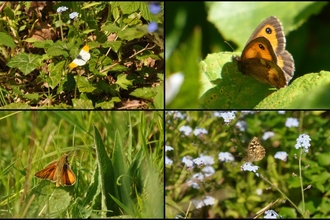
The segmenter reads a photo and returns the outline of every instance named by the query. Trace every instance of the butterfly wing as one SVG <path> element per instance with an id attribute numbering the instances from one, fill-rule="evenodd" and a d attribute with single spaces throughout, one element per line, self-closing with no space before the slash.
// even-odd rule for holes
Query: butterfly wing
<path id="1" fill-rule="evenodd" d="M 246 157 L 244 157 L 242 161 L 245 162 L 252 162 L 259 161 L 263 159 L 266 153 L 264 148 L 263 147 L 260 143 L 259 139 L 256 137 L 254 137 L 250 142 L 247 150 L 247 154 Z"/>
<path id="2" fill-rule="evenodd" d="M 68 164 L 65 164 L 63 168 L 62 181 L 62 185 L 73 185 L 75 183 L 76 179 L 76 178 L 73 172 L 69 166 Z"/>
<path id="3" fill-rule="evenodd" d="M 57 167 L 57 161 L 53 162 L 47 166 L 43 169 L 39 171 L 34 175 L 37 177 L 43 179 L 47 179 L 53 181 L 55 181 L 55 175 Z"/>

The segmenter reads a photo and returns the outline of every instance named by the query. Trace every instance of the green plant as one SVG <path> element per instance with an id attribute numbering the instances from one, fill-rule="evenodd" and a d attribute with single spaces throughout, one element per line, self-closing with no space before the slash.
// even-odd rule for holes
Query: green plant
<path id="1" fill-rule="evenodd" d="M 3 17 L 0 32 L 4 37 L 5 41 L 1 44 L 2 61 L 7 65 L 2 70 L 1 84 L 2 89 L 0 94 L 2 98 L 1 106 L 8 108 L 16 107 L 34 106 L 50 108 L 93 108 L 102 109 L 125 108 L 163 108 L 163 51 L 164 47 L 162 26 L 163 20 L 163 3 L 158 3 L 158 10 L 151 11 L 150 3 L 142 2 L 60 2 L 52 3 L 20 2 L 16 3 L 6 2 L 1 13 Z M 71 61 L 75 59 L 84 45 L 89 45 L 91 57 L 86 64 L 73 69 L 68 68 Z M 50 97 L 47 101 L 44 97 Z"/>
<path id="2" fill-rule="evenodd" d="M 183 2 L 166 2 L 165 7 L 174 8 L 166 11 L 166 78 L 176 73 L 181 73 L 183 80 L 179 87 L 169 79 L 166 84 L 167 88 L 177 91 L 175 98 L 170 102 L 166 103 L 167 108 L 178 109 L 186 108 L 217 109 L 295 109 L 299 108 L 310 109 L 329 108 L 329 88 L 330 76 L 329 72 L 330 66 L 326 59 L 330 46 L 328 41 L 330 29 L 324 26 L 326 22 L 323 15 L 327 13 L 330 6 L 327 2 L 283 2 L 279 4 L 272 2 L 197 2 L 192 4 Z M 279 89 L 269 86 L 241 73 L 232 57 L 240 56 L 249 38 L 258 25 L 269 16 L 276 16 L 282 23 L 286 38 L 286 48 L 293 56 L 295 67 L 294 75 L 287 87 Z M 189 61 L 185 61 L 188 56 Z"/>
<path id="3" fill-rule="evenodd" d="M 320 218 L 328 218 L 330 214 L 328 194 L 329 194 L 328 178 L 329 136 L 329 112 L 295 111 L 240 111 L 230 112 L 208 111 L 167 111 L 165 116 L 166 122 L 166 172 L 165 192 L 166 204 L 166 217 L 178 216 L 205 218 L 250 218 L 262 215 L 289 218 L 307 218 L 311 217 Z M 248 163 L 244 163 L 243 159 L 246 155 L 247 146 L 253 137 L 258 137 L 266 153 L 265 157 L 259 161 Z"/>
<path id="4" fill-rule="evenodd" d="M 161 112 L 116 112 L 102 111 L 98 112 L 64 111 L 37 111 L 9 112 L 1 111 L 0 116 L 1 131 L 6 133 L 0 138 L 1 142 L 0 152 L 1 156 L 0 166 L 3 171 L 0 175 L 0 216 L 4 218 L 21 218 L 25 217 L 34 218 L 40 217 L 49 218 L 93 218 L 108 217 L 159 218 L 164 217 L 163 182 L 163 116 Z M 62 186 L 56 187 L 55 183 L 37 178 L 33 175 L 52 161 L 58 159 L 62 154 L 71 152 L 69 162 L 72 170 L 75 174 L 77 180 L 73 186 Z M 16 132 L 4 132 L 10 130 Z"/>

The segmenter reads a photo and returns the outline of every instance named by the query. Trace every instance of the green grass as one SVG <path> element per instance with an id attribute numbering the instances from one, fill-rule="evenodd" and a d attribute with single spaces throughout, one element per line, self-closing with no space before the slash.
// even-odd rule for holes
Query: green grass
<path id="1" fill-rule="evenodd" d="M 78 218 L 122 217 L 145 218 L 156 217 L 160 218 L 164 217 L 163 182 L 163 146 L 164 142 L 163 121 L 163 112 L 116 112 L 52 111 L 23 111 L 21 112 L 0 112 L 0 127 L 2 134 L 0 141 L 1 156 L 0 167 L 2 171 L 0 175 L 0 216 L 4 218 L 42 217 L 63 218 L 67 217 Z M 35 173 L 51 162 L 58 159 L 62 154 L 71 152 L 69 162 L 77 180 L 73 186 L 55 187 L 55 183 L 34 177 Z"/>

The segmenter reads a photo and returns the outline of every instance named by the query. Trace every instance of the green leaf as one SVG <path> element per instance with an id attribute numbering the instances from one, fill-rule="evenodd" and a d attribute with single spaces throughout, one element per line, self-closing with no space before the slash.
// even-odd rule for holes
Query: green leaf
<path id="1" fill-rule="evenodd" d="M 149 3 L 145 2 L 141 2 L 139 10 L 141 11 L 141 15 L 145 20 L 150 21 L 156 21 L 156 15 L 151 14 L 149 8 Z"/>
<path id="2" fill-rule="evenodd" d="M 253 108 L 261 101 L 275 90 L 268 85 L 260 82 L 251 77 L 244 75 L 238 71 L 237 66 L 232 60 L 234 53 L 224 52 L 226 53 L 221 53 L 209 54 L 204 61 L 200 62 L 201 80 L 201 92 L 200 103 L 201 107 L 214 109 L 217 108 Z"/>
<path id="3" fill-rule="evenodd" d="M 94 109 L 94 108 L 93 104 L 91 100 L 76 99 L 72 99 L 73 107 L 76 109 Z"/>
<path id="4" fill-rule="evenodd" d="M 107 31 L 111 33 L 115 33 L 114 32 L 116 33 L 122 29 L 117 26 L 111 23 L 109 23 L 107 24 L 106 25 L 101 27 L 102 32 L 103 31 Z"/>
<path id="5" fill-rule="evenodd" d="M 50 47 L 55 44 L 54 43 L 52 40 L 49 40 L 41 41 L 38 40 L 34 42 L 33 46 L 37 48 L 45 48 L 45 49 Z"/>
<path id="6" fill-rule="evenodd" d="M 12 58 L 6 65 L 12 68 L 17 68 L 21 71 L 22 71 L 24 75 L 26 75 L 30 73 L 38 67 L 40 67 L 41 66 L 42 56 L 33 54 L 30 54 L 22 52 Z"/>
<path id="7" fill-rule="evenodd" d="M 92 6 L 96 6 L 102 4 L 102 2 L 91 2 L 93 3 L 88 3 L 84 5 L 81 9 L 88 9 L 94 7 Z"/>
<path id="8" fill-rule="evenodd" d="M 66 61 L 61 61 L 55 65 L 52 63 L 48 66 L 49 72 L 49 80 L 47 80 L 48 83 L 51 88 L 53 89 L 57 86 L 58 86 L 61 81 L 62 77 L 62 73 L 64 66 L 66 63 Z"/>
<path id="9" fill-rule="evenodd" d="M 157 92 L 156 93 L 155 88 L 147 88 L 143 87 L 145 88 L 138 88 L 134 90 L 134 91 L 129 94 L 131 95 L 139 98 L 148 99 L 146 100 L 151 100 L 156 96 Z"/>
<path id="10" fill-rule="evenodd" d="M 117 97 L 113 97 L 113 99 L 112 97 L 110 101 L 108 101 L 100 102 L 95 105 L 95 108 L 107 109 L 111 109 L 114 108 L 115 104 L 116 103 L 120 103 L 121 101 L 121 99 Z"/>
<path id="11" fill-rule="evenodd" d="M 138 28 L 127 28 L 124 30 L 118 32 L 118 37 L 122 40 L 126 40 L 130 41 L 134 39 L 139 39 L 144 36 L 144 35 L 148 33 L 147 29 L 147 25 L 144 25 Z"/>
<path id="12" fill-rule="evenodd" d="M 116 183 L 116 173 L 114 172 L 114 168 L 106 151 L 103 141 L 99 132 L 96 126 L 94 126 L 94 138 L 96 153 L 96 158 L 97 165 L 98 167 L 100 184 L 102 197 L 101 202 L 101 208 L 102 210 L 106 210 L 111 209 L 113 212 L 118 214 L 118 208 L 115 202 L 110 197 L 110 195 L 115 195 L 117 194 L 115 188 L 117 184 Z M 100 216 L 105 217 L 107 216 L 105 212 Z M 108 184 L 111 183 L 113 184 Z"/>
<path id="13" fill-rule="evenodd" d="M 157 93 L 155 97 L 154 98 L 153 103 L 155 108 L 158 109 L 164 109 L 164 82 L 162 81 L 159 86 L 158 85 L 155 89 L 156 94 Z"/>
<path id="14" fill-rule="evenodd" d="M 208 19 L 219 31 L 226 40 L 231 40 L 238 44 L 238 50 L 242 51 L 249 37 L 258 25 L 265 19 L 272 15 L 276 15 L 281 21 L 283 25 L 285 33 L 287 33 L 296 27 L 296 23 L 302 22 L 306 15 L 302 16 L 301 13 L 305 9 L 307 14 L 311 15 L 322 9 L 326 2 L 250 2 L 207 2 L 205 3 L 208 13 Z M 306 9 L 314 6 L 314 10 L 308 10 Z M 297 19 L 301 19 L 298 22 Z"/>
<path id="15" fill-rule="evenodd" d="M 1 42 L 0 40 L 0 45 L 4 45 L 9 47 L 13 49 L 14 47 L 15 49 L 16 45 L 12 37 L 6 33 L 2 32 L 0 32 L 0 36 Z"/>
<path id="16" fill-rule="evenodd" d="M 139 8 L 141 3 L 139 2 L 119 2 L 119 6 L 123 14 L 130 14 L 134 12 L 138 11 Z"/>
<path id="17" fill-rule="evenodd" d="M 127 74 L 119 74 L 117 77 L 117 79 L 116 84 L 120 86 L 122 88 L 126 90 L 128 89 L 128 87 L 133 85 L 133 80 L 127 80 Z"/>
<path id="18" fill-rule="evenodd" d="M 108 41 L 104 43 L 103 42 L 102 47 L 107 48 L 109 48 L 110 47 L 113 51 L 117 53 L 118 51 L 122 45 L 122 41 Z"/>
<path id="19" fill-rule="evenodd" d="M 24 97 L 35 103 L 36 102 L 39 100 L 39 96 L 38 93 L 33 93 L 31 94 L 26 94 L 22 97 Z"/>
<path id="20" fill-rule="evenodd" d="M 85 92 L 90 93 L 96 90 L 97 88 L 90 83 L 87 78 L 87 77 L 78 76 L 78 75 L 74 77 L 76 81 L 77 85 L 78 88 L 80 92 Z"/>
<path id="21" fill-rule="evenodd" d="M 291 85 L 284 89 L 281 89 L 275 93 L 267 97 L 255 107 L 257 108 L 266 109 L 272 109 L 277 108 L 282 109 L 313 108 L 330 108 L 330 101 L 329 87 L 330 79 L 330 72 L 324 71 L 319 72 L 321 73 L 312 73 L 306 74 L 294 80 Z"/>
<path id="22" fill-rule="evenodd" d="M 31 204 L 27 204 L 29 207 L 25 216 L 23 217 L 30 218 L 62 218 L 66 216 L 66 211 L 71 204 L 73 186 L 61 187 L 56 187 L 55 184 L 47 180 L 41 180 L 38 186 L 34 187 L 28 197 L 25 201 L 27 203 L 31 201 Z"/>
<path id="23" fill-rule="evenodd" d="M 55 56 L 59 56 L 63 55 L 64 57 L 68 57 L 69 55 L 67 51 L 65 51 L 61 48 L 49 47 L 46 52 L 47 52 L 48 55 L 55 57 Z"/>

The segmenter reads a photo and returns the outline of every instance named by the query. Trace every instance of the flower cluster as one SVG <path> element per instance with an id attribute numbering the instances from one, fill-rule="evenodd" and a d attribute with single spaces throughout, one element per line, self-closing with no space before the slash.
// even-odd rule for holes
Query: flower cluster
<path id="1" fill-rule="evenodd" d="M 61 6 L 57 8 L 57 13 L 61 14 L 61 13 L 66 11 L 69 9 L 65 6 Z M 69 14 L 70 19 L 76 19 L 78 17 L 79 13 L 75 12 L 73 12 Z"/>
<path id="2" fill-rule="evenodd" d="M 311 146 L 310 142 L 311 140 L 309 136 L 310 135 L 305 134 L 301 134 L 296 140 L 297 142 L 295 146 L 296 149 L 303 148 L 305 149 L 303 150 L 307 153 L 310 146 Z"/>
<path id="3" fill-rule="evenodd" d="M 205 196 L 205 199 L 201 200 L 197 200 L 197 199 L 192 200 L 192 202 L 197 209 L 199 209 L 203 207 L 203 206 L 207 206 L 212 205 L 215 203 L 215 198 L 211 196 Z"/>
<path id="4" fill-rule="evenodd" d="M 228 123 L 234 119 L 235 119 L 235 112 L 231 111 L 233 112 L 228 112 L 220 113 L 216 112 L 213 114 L 217 117 L 219 117 L 219 116 L 223 118 L 226 124 L 227 123 Z"/>

